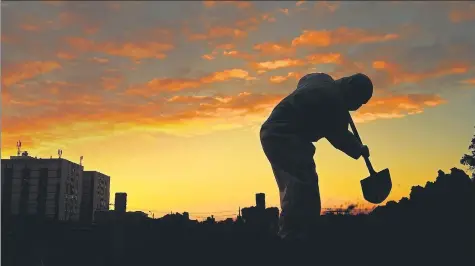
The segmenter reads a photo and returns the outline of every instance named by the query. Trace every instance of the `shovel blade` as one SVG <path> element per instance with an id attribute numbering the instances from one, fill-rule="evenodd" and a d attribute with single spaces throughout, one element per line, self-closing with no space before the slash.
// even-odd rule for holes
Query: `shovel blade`
<path id="1" fill-rule="evenodd" d="M 364 198 L 369 202 L 374 204 L 378 204 L 384 201 L 388 197 L 390 193 L 392 188 L 392 184 L 389 169 L 385 169 L 370 176 L 360 181 L 363 193 Z"/>

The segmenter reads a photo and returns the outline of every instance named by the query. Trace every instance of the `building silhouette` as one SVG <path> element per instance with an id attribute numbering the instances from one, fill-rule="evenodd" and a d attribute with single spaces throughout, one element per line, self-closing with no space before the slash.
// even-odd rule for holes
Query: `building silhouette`
<path id="1" fill-rule="evenodd" d="M 148 214 L 142 211 L 126 211 L 127 207 L 127 193 L 123 192 L 115 193 L 115 206 L 114 210 L 102 209 L 97 209 L 94 213 L 94 218 L 93 222 L 97 224 L 107 224 L 119 222 L 133 223 L 142 222 L 148 220 L 149 218 Z M 183 215 L 187 221 L 189 218 L 189 214 L 185 212 Z"/>
<path id="2" fill-rule="evenodd" d="M 94 220 L 94 216 L 96 212 L 109 210 L 110 186 L 110 177 L 102 173 L 95 171 L 84 171 L 83 174 L 82 199 L 81 204 L 81 221 L 83 222 L 90 223 Z"/>
<path id="3" fill-rule="evenodd" d="M 241 210 L 242 216 L 240 214 L 238 218 L 242 218 L 242 219 L 246 224 L 251 226 L 256 227 L 267 230 L 275 230 L 277 229 L 279 213 L 279 209 L 276 207 L 265 208 L 265 193 L 257 193 L 255 198 L 256 200 L 256 206 L 247 207 Z"/>
<path id="4" fill-rule="evenodd" d="M 256 206 L 258 209 L 262 209 L 262 210 L 266 209 L 265 200 L 265 194 L 263 193 L 257 193 L 256 196 Z"/>
<path id="5" fill-rule="evenodd" d="M 157 219 L 158 220 L 162 223 L 172 225 L 170 224 L 177 225 L 183 225 L 191 223 L 198 223 L 198 221 L 196 220 L 190 220 L 190 217 L 188 212 L 183 212 L 182 214 L 178 213 L 172 213 L 164 215 L 164 216 Z"/>
<path id="6" fill-rule="evenodd" d="M 82 193 L 83 166 L 62 158 L 39 159 L 29 156 L 27 152 L 23 152 L 21 156 L 11 156 L 10 159 L 4 159 L 1 164 L 2 170 L 1 180 L 2 184 L 2 217 L 6 218 L 20 216 L 35 216 L 39 218 L 43 218 L 66 221 L 78 221 L 80 214 L 80 205 Z"/>
<path id="7" fill-rule="evenodd" d="M 116 193 L 115 194 L 115 201 L 114 208 L 117 213 L 126 213 L 127 199 L 127 193 L 123 192 L 118 192 Z"/>

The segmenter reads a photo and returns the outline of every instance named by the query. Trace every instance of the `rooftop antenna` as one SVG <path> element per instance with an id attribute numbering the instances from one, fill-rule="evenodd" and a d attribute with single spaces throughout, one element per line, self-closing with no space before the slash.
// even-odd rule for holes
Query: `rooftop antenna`
<path id="1" fill-rule="evenodd" d="M 20 156 L 21 152 L 21 141 L 20 140 L 18 141 L 16 147 L 17 145 L 17 156 Z"/>
<path id="2" fill-rule="evenodd" d="M 62 153 L 62 149 L 58 149 L 58 155 L 61 160 Z"/>
<path id="3" fill-rule="evenodd" d="M 80 156 L 80 164 L 82 167 L 83 156 Z"/>

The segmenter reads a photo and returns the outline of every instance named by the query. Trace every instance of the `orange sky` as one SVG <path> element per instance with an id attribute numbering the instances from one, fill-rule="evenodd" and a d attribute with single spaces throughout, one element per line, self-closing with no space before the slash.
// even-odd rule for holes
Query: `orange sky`
<path id="1" fill-rule="evenodd" d="M 389 199 L 397 200 L 409 193 L 411 186 L 434 180 L 438 169 L 446 171 L 452 167 L 461 167 L 458 162 L 467 147 L 473 132 L 475 105 L 474 81 L 475 5 L 469 2 L 235 2 L 89 2 L 39 1 L 37 2 L 2 2 L 1 62 L 2 66 L 2 115 L 1 158 L 15 154 L 16 141 L 21 140 L 24 148 L 34 156 L 48 157 L 63 149 L 63 157 L 75 162 L 83 155 L 85 170 L 96 170 L 111 176 L 111 193 L 126 191 L 130 209 L 152 210 L 158 216 L 170 211 L 189 211 L 194 218 L 214 213 L 219 218 L 235 215 L 238 208 L 254 205 L 254 193 L 266 192 L 268 206 L 278 206 L 277 187 L 269 165 L 261 149 L 258 134 L 260 125 L 277 102 L 294 89 L 299 78 L 304 74 L 317 71 L 325 72 L 337 78 L 359 72 L 366 73 L 373 79 L 376 91 L 370 102 L 353 115 L 363 140 L 371 149 L 371 158 L 376 169 L 390 168 L 394 186 Z M 358 181 L 368 175 L 363 161 L 351 159 L 322 140 L 317 145 L 316 159 L 324 208 L 351 203 L 364 204 Z"/>

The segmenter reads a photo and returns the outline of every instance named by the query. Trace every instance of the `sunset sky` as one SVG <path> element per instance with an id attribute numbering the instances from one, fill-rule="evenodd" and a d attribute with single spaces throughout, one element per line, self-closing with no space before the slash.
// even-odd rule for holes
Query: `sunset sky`
<path id="1" fill-rule="evenodd" d="M 375 170 L 390 169 L 394 188 L 388 200 L 397 200 L 409 194 L 411 187 L 435 180 L 439 169 L 446 171 L 453 167 L 462 167 L 458 160 L 466 151 L 475 126 L 475 4 L 471 2 L 289 2 L 246 2 L 230 1 L 208 2 L 144 2 L 25 1 L 21 2 L 1 2 L 1 70 L 2 76 L 1 105 L 1 159 L 16 154 L 16 142 L 21 139 L 23 147 L 33 156 L 44 157 L 57 156 L 57 149 L 63 149 L 63 158 L 79 163 L 82 154 L 85 170 L 96 170 L 111 176 L 111 201 L 115 192 L 127 192 L 129 210 L 153 210 L 158 217 L 169 211 L 180 212 L 189 211 L 194 218 L 214 213 L 218 218 L 236 214 L 238 207 L 253 206 L 255 192 L 266 192 L 268 206 L 279 206 L 277 187 L 269 164 L 260 146 L 258 130 L 275 104 L 294 89 L 299 77 L 310 72 L 326 72 L 336 79 L 359 71 L 373 78 L 375 93 L 369 103 L 353 115 L 363 141 L 370 149 Z M 334 148 L 324 139 L 317 143 L 316 160 L 323 207 L 332 207 L 351 202 L 364 204 L 359 181 L 368 175 L 363 159 L 354 160 Z"/>

